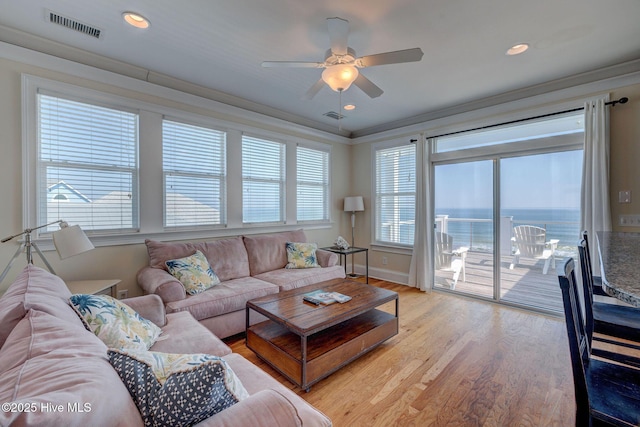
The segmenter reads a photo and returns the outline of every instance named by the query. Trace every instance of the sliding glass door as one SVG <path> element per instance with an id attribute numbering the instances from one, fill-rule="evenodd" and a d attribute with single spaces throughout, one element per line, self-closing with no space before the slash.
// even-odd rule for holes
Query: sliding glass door
<path id="1" fill-rule="evenodd" d="M 436 165 L 434 169 L 435 234 L 435 287 L 455 290 L 462 293 L 468 293 L 489 298 L 494 296 L 493 274 L 494 254 L 493 232 L 494 228 L 493 213 L 493 161 L 483 160 L 461 163 Z"/>
<path id="2" fill-rule="evenodd" d="M 576 243 L 579 237 L 580 197 L 582 166 L 583 124 L 581 113 L 545 120 L 439 138 L 431 143 L 432 150 L 434 235 L 433 242 L 434 263 L 433 288 L 480 297 L 546 312 L 561 313 L 562 305 L 555 266 L 568 256 L 577 257 Z"/>
<path id="3" fill-rule="evenodd" d="M 562 311 L 561 298 L 555 266 L 568 256 L 575 257 L 579 233 L 582 150 L 567 151 L 508 158 L 500 160 L 500 215 L 510 225 L 503 230 L 507 233 L 512 244 L 502 250 L 500 299 L 506 302 L 525 305 L 544 310 Z"/>

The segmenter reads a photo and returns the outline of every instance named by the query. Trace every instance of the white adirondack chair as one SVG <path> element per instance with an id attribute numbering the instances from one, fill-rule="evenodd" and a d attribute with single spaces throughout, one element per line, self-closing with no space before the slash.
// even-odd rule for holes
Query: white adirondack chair
<path id="1" fill-rule="evenodd" d="M 435 268 L 444 271 L 453 271 L 453 281 L 449 287 L 454 290 L 461 273 L 463 282 L 466 282 L 466 258 L 469 247 L 461 247 L 453 250 L 453 237 L 448 234 L 440 232 L 435 232 L 435 252 L 436 256 Z"/>
<path id="2" fill-rule="evenodd" d="M 546 230 L 540 227 L 528 225 L 514 226 L 514 235 L 512 239 L 516 248 L 513 258 L 509 268 L 512 269 L 519 263 L 521 257 L 544 260 L 543 274 L 547 274 L 550 264 L 555 270 L 555 253 L 559 240 L 554 238 L 546 242 Z"/>

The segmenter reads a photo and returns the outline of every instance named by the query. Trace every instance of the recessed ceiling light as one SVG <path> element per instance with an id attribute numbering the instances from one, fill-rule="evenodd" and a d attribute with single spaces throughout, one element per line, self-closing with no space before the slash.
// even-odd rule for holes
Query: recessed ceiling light
<path id="1" fill-rule="evenodd" d="M 351 111 L 349 110 L 353 110 L 357 107 L 356 106 L 352 104 L 348 104 L 343 107 L 346 110 Z"/>
<path id="2" fill-rule="evenodd" d="M 528 44 L 524 43 L 522 44 L 517 44 L 513 46 L 507 50 L 506 54 L 511 56 L 520 54 L 528 50 L 529 46 Z"/>
<path id="3" fill-rule="evenodd" d="M 123 19 L 129 24 L 137 28 L 145 29 L 149 27 L 150 23 L 146 18 L 139 14 L 134 12 L 123 12 Z"/>

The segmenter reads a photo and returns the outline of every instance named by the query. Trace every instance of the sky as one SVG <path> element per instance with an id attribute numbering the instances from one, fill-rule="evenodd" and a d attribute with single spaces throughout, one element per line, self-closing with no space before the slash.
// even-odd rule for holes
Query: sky
<path id="1" fill-rule="evenodd" d="M 582 161 L 582 150 L 562 152 L 500 159 L 501 191 L 501 209 L 561 208 L 566 209 L 578 209 L 580 204 L 580 196 Z M 462 209 L 481 208 L 493 208 L 493 163 L 491 159 L 471 162 L 435 166 L 435 180 L 434 178 L 436 210 L 444 208 Z"/>

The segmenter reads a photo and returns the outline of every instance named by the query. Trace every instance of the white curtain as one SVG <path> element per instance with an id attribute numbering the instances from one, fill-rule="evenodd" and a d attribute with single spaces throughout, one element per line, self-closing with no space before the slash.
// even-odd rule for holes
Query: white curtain
<path id="1" fill-rule="evenodd" d="M 422 136 L 417 143 L 416 150 L 416 200 L 414 244 L 409 273 L 409 285 L 424 291 L 430 292 L 431 288 L 431 277 L 433 261 L 432 248 L 431 244 L 433 231 L 433 226 L 434 222 L 432 213 L 428 206 L 429 194 L 431 176 L 430 147 L 433 140 L 427 140 Z"/>
<path id="2" fill-rule="evenodd" d="M 611 219 L 609 189 L 609 171 L 610 163 L 608 110 L 605 104 L 606 99 L 602 98 L 593 101 L 586 102 L 584 108 L 585 132 L 584 155 L 582 177 L 581 202 L 581 229 L 588 232 L 593 271 L 595 275 L 600 275 L 600 266 L 597 248 L 595 246 L 597 231 L 611 231 Z"/>

